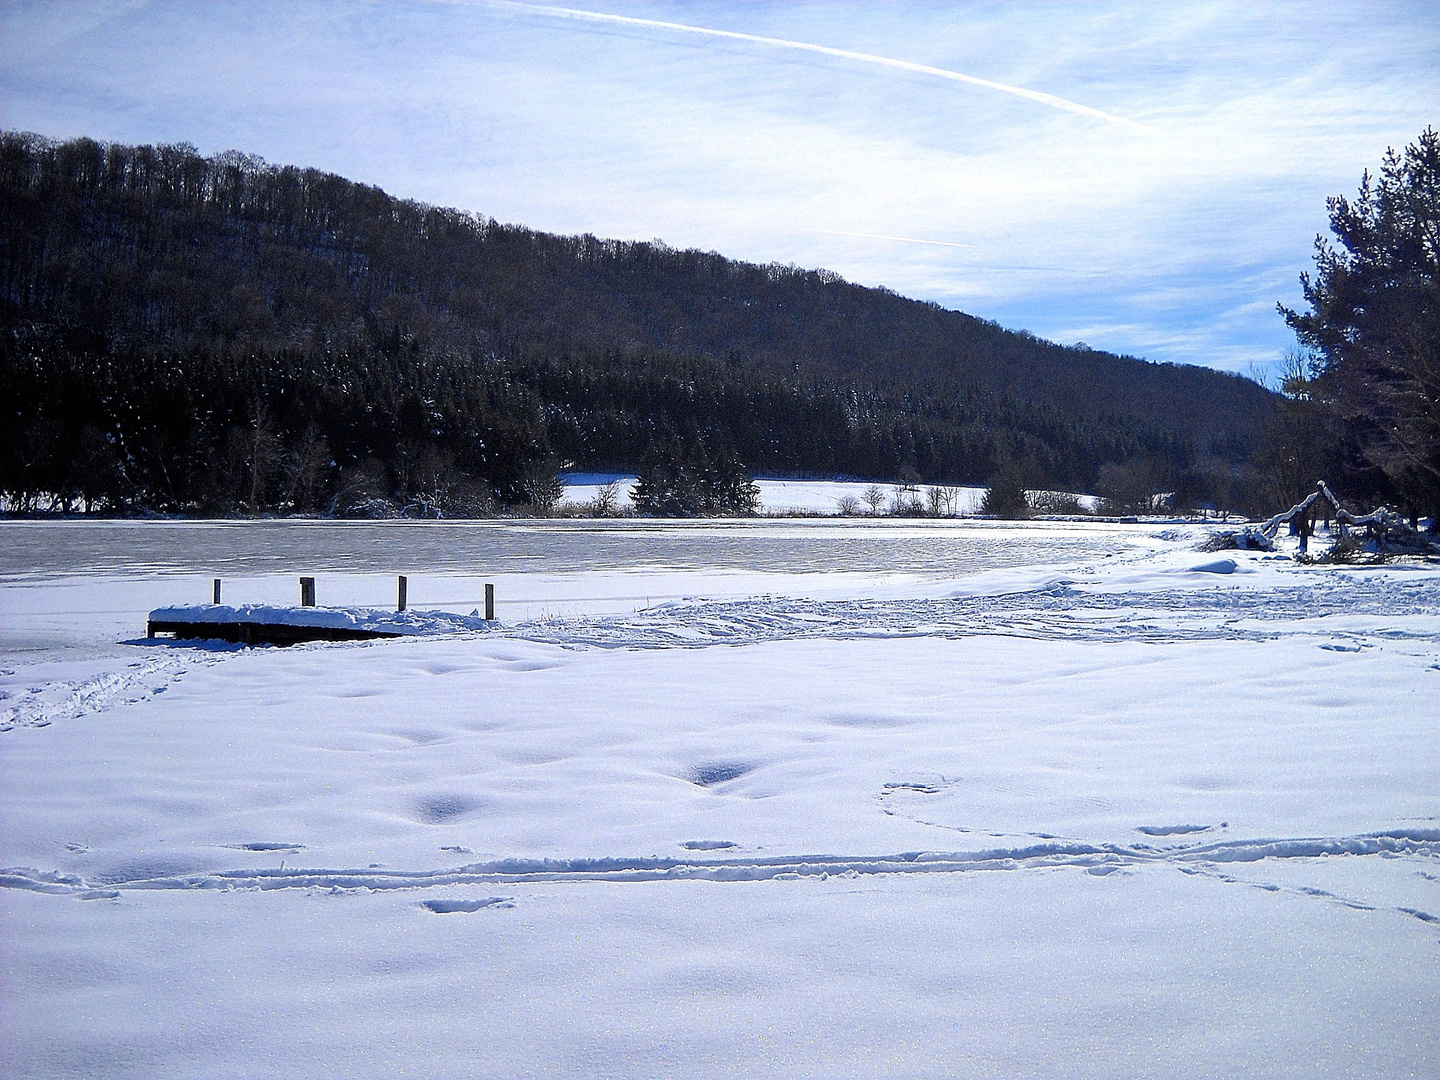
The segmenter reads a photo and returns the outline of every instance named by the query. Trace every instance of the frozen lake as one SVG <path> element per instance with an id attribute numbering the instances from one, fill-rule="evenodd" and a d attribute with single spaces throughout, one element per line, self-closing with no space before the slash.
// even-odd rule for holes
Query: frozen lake
<path id="1" fill-rule="evenodd" d="M 1128 525 L 1056 522 L 1010 523 L 966 520 L 739 519 L 718 521 L 573 520 L 446 522 L 397 521 L 380 523 L 289 520 L 217 522 L 142 521 L 0 522 L 0 581 L 82 574 L 212 573 L 223 576 L 283 572 L 569 572 L 657 567 L 694 570 L 752 570 L 794 573 L 846 571 L 912 573 L 944 577 L 986 569 L 1092 558 L 1139 534 L 1157 531 Z"/>
<path id="2" fill-rule="evenodd" d="M 694 595 L 733 597 L 774 593 L 856 598 L 899 583 L 942 580 L 1010 567 L 1076 563 L 1149 542 L 1156 527 L 1056 522 L 739 519 L 715 521 L 577 520 L 381 523 L 298 520 L 268 521 L 0 522 L 0 603 L 0 652 L 37 659 L 125 654 L 115 643 L 142 633 L 146 611 L 159 606 L 208 601 L 211 577 L 221 577 L 229 603 L 295 603 L 298 574 L 317 576 L 320 604 L 382 606 L 395 600 L 395 574 L 408 575 L 410 605 L 468 613 L 483 606 L 485 582 L 498 588 L 497 616 L 507 624 L 556 615 L 629 611 Z"/>
<path id="3" fill-rule="evenodd" d="M 0 1072 L 29 1077 L 244 1075 L 992 1076 L 1418 1077 L 1440 1075 L 1440 733 L 1440 568 L 1420 563 L 1354 571 L 1308 567 L 1263 552 L 1198 552 L 1204 528 L 1063 523 L 760 521 L 735 522 L 253 523 L 0 524 Z M 136 640 L 149 606 L 207 601 L 211 576 L 224 577 L 227 602 L 294 603 L 299 572 L 316 573 L 322 605 L 393 603 L 394 573 L 410 573 L 413 606 L 469 612 L 495 582 L 501 620 L 484 631 L 371 643 L 223 650 Z"/>

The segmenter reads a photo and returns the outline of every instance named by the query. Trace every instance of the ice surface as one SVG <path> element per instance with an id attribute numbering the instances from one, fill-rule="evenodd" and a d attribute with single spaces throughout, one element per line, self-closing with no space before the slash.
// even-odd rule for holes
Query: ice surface
<path id="1" fill-rule="evenodd" d="M 418 609 L 465 615 L 495 579 L 502 620 L 486 633 L 256 649 L 136 643 L 149 607 L 205 598 L 209 566 L 133 526 L 148 569 L 110 551 L 103 572 L 45 571 L 43 552 L 4 551 L 11 577 L 0 583 L 0 669 L 0 1053 L 7 1075 L 704 1075 L 1427 1076 L 1440 1072 L 1440 734 L 1440 568 L 1422 563 L 1356 570 L 1305 567 L 1258 552 L 1200 553 L 1206 530 L 1094 525 L 815 532 L 767 522 L 734 537 L 684 525 L 645 533 L 665 559 L 627 568 L 609 532 L 499 534 L 573 560 L 495 574 L 410 562 Z M 337 605 L 373 605 L 393 590 L 393 577 L 323 546 L 278 568 L 267 545 L 300 543 L 269 522 L 251 534 L 231 525 L 227 596 L 237 604 L 293 601 L 294 575 L 332 558 L 321 595 Z M 820 573 L 808 537 L 832 553 L 855 548 L 843 572 Z M 384 530 L 306 534 L 357 552 Z M 0 525 L 0 545 L 40 533 Z M 177 572 L 155 573 L 157 550 Z"/>
<path id="2" fill-rule="evenodd" d="M 979 569 L 1088 559 L 1136 543 L 1133 526 L 1094 522 L 868 519 L 784 520 L 488 520 L 472 522 L 398 520 L 382 522 L 306 521 L 22 521 L 0 523 L 0 581 L 53 580 L 66 573 L 80 574 L 90 583 L 100 574 L 169 575 L 186 572 L 226 578 L 269 574 L 362 573 L 526 574 L 596 570 L 652 571 L 658 567 L 690 571 L 801 572 L 910 572 L 949 577 Z M 393 578 L 372 602 L 395 597 Z M 283 600 L 293 602 L 299 594 L 292 576 Z"/>

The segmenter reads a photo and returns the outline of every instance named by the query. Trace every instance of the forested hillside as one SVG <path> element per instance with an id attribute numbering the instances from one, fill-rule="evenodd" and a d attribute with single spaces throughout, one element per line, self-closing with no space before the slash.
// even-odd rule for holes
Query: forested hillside
<path id="1" fill-rule="evenodd" d="M 43 492 L 110 509 L 218 512 L 409 506 L 413 512 L 460 513 L 538 499 L 557 466 L 630 470 L 660 455 L 723 469 L 974 483 L 1006 470 L 1034 486 L 1088 489 L 1138 476 L 1200 500 L 1236 500 L 1273 396 L 1250 381 L 1204 369 L 1151 364 L 1083 348 L 1067 348 L 824 272 L 737 262 L 712 253 L 543 233 L 412 202 L 315 170 L 273 166 L 234 152 L 203 159 L 189 146 L 136 147 L 0 134 L 0 391 L 0 486 L 11 506 L 31 506 Z"/>

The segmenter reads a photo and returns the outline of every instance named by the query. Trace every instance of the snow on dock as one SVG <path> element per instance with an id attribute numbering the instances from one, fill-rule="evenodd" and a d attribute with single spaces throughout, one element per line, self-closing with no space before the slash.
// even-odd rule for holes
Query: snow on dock
<path id="1" fill-rule="evenodd" d="M 489 624 L 477 613 L 469 616 L 441 611 L 398 611 L 352 607 L 287 606 L 260 604 L 228 605 L 209 604 L 162 607 L 151 610 L 147 622 L 147 638 L 169 633 L 180 639 L 207 639 L 252 644 L 291 644 L 317 640 L 336 641 L 433 635 L 486 629 Z"/>

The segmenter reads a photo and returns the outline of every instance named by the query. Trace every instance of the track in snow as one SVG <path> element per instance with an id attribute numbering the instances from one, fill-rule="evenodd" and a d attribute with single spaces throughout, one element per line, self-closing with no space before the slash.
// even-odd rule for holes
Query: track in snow
<path id="1" fill-rule="evenodd" d="M 1308 620 L 1342 616 L 1376 619 L 1440 615 L 1440 582 L 1340 577 L 1317 583 L 1266 589 L 1231 587 L 1143 592 L 1097 592 L 1064 581 L 1047 590 L 947 599 L 820 601 L 770 597 L 667 605 L 627 615 L 538 620 L 509 629 L 509 636 L 567 646 L 664 648 L 751 644 L 780 640 L 1007 635 L 1046 640 L 1173 642 L 1228 639 L 1268 640 L 1299 634 L 1334 634 Z M 1367 636 L 1440 642 L 1439 621 L 1428 632 L 1385 627 L 1366 632 Z"/>
<path id="2" fill-rule="evenodd" d="M 148 657 L 119 669 L 106 671 L 82 680 L 48 682 L 0 697 L 0 733 L 18 727 L 44 727 L 55 721 L 75 719 L 120 705 L 139 702 L 163 693 L 193 666 L 217 663 L 226 653 L 191 648 L 178 655 L 171 653 Z"/>
<path id="3" fill-rule="evenodd" d="M 90 877 L 19 867 L 0 869 L 0 887 L 86 899 L 116 899 L 126 892 L 161 890 L 267 891 L 290 890 L 405 892 L 440 888 L 598 882 L 624 884 L 690 880 L 736 883 L 817 878 L 1039 870 L 1075 867 L 1097 877 L 1151 864 L 1260 889 L 1331 901 L 1359 911 L 1387 910 L 1320 889 L 1243 881 L 1225 873 L 1225 866 L 1333 856 L 1440 859 L 1440 828 L 1399 828 L 1349 837 L 1241 840 L 1163 847 L 1054 840 L 1021 847 L 964 852 L 919 852 L 859 856 L 828 854 L 700 859 L 660 857 L 642 858 L 509 859 L 431 870 L 280 868 L 219 870 L 184 873 L 159 873 L 131 866 Z M 430 910 L 443 913 L 509 905 L 510 896 L 422 902 Z M 1440 916 L 1408 906 L 1389 909 L 1440 929 Z"/>

